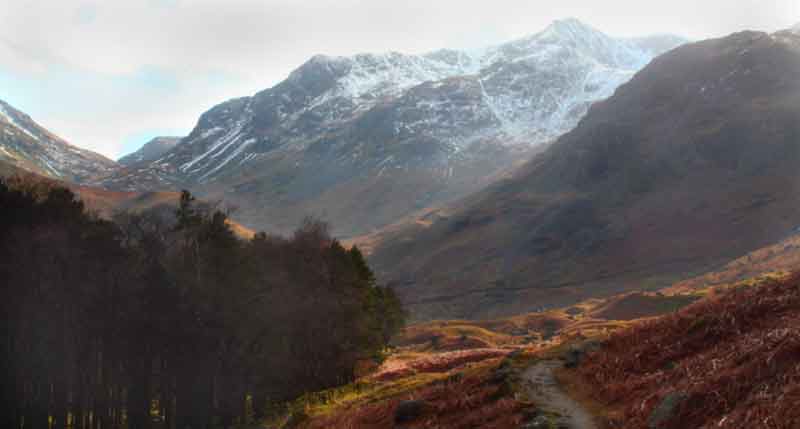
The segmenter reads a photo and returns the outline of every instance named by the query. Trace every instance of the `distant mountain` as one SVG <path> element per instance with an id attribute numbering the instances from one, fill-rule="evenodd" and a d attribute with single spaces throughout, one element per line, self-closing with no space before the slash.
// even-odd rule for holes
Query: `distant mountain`
<path id="1" fill-rule="evenodd" d="M 110 173 L 115 167 L 117 163 L 96 153 L 73 146 L 36 123 L 26 114 L 16 109 L 0 99 L 0 160 L 19 168 L 49 177 L 65 180 L 71 182 L 82 182 L 91 177 Z"/>
<path id="2" fill-rule="evenodd" d="M 796 33 L 800 33 L 800 23 L 798 23 L 789 30 L 792 31 Z"/>
<path id="3" fill-rule="evenodd" d="M 612 38 L 577 20 L 556 21 L 543 32 L 508 43 L 476 51 L 442 50 L 423 55 L 388 54 L 364 54 L 351 57 L 314 56 L 278 85 L 252 96 L 226 101 L 203 114 L 191 134 L 147 168 L 124 169 L 97 182 L 109 188 L 127 190 L 187 187 L 210 198 L 223 198 L 239 206 L 237 217 L 251 226 L 282 232 L 292 229 L 299 218 L 308 213 L 332 221 L 339 235 L 353 235 L 386 225 L 417 210 L 460 197 L 481 188 L 576 125 L 593 102 L 604 99 L 655 56 L 682 43 L 682 39 L 666 36 L 629 40 Z"/>
<path id="4" fill-rule="evenodd" d="M 487 317 L 526 312 L 540 307 L 567 305 L 585 298 L 627 290 L 665 286 L 782 239 L 800 226 L 800 82 L 800 36 L 786 31 L 773 34 L 746 32 L 683 46 L 657 58 L 607 100 L 594 105 L 579 125 L 509 178 L 428 218 L 426 222 L 413 222 L 384 236 L 371 257 L 383 279 L 393 281 L 417 318 Z"/>
<path id="5" fill-rule="evenodd" d="M 62 181 L 21 168 L 3 159 L 0 159 L 0 179 L 7 179 L 17 176 L 30 183 L 46 183 L 66 187 L 76 194 L 90 211 L 96 213 L 102 217 L 109 218 L 120 212 L 139 212 L 152 209 L 164 209 L 172 212 L 177 207 L 180 197 L 180 192 L 164 192 L 154 191 L 130 192 L 110 191 L 106 189 L 86 186 Z M 230 218 L 228 222 L 236 236 L 245 239 L 251 239 L 256 232 L 245 227 Z M 213 206 L 213 204 L 200 200 L 199 205 Z"/>
<path id="6" fill-rule="evenodd" d="M 149 141 L 138 150 L 119 159 L 118 163 L 124 166 L 129 166 L 134 164 L 156 160 L 168 151 L 176 146 L 180 141 L 182 137 L 156 137 Z"/>

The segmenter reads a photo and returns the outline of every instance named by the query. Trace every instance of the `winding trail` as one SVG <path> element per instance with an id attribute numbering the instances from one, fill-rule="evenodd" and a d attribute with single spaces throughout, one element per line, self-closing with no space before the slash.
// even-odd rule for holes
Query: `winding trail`
<path id="1" fill-rule="evenodd" d="M 563 366 L 562 362 L 555 360 L 549 360 L 535 363 L 523 373 L 524 380 L 529 383 L 528 392 L 529 398 L 536 403 L 539 408 L 546 412 L 560 415 L 556 422 L 557 426 L 573 429 L 598 429 L 590 413 L 584 409 L 581 405 L 564 393 L 554 375 L 553 371 Z"/>

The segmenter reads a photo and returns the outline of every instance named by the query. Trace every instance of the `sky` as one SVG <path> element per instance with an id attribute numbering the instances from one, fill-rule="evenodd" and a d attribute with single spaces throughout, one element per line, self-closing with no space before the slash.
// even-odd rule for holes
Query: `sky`
<path id="1" fill-rule="evenodd" d="M 314 54 L 340 55 L 392 51 L 419 53 L 442 48 L 474 48 L 495 44 L 541 31 L 553 20 L 573 17 L 613 36 L 636 36 L 668 32 L 695 40 L 722 36 L 745 29 L 773 32 L 800 23 L 800 0 L 677 0 L 649 2 L 638 0 L 401 0 L 8 0 L 0 10 L 0 98 L 32 116 L 39 124 L 76 145 L 115 158 L 135 150 L 151 138 L 160 135 L 188 135 L 203 112 L 226 99 L 248 95 L 273 86 Z"/>

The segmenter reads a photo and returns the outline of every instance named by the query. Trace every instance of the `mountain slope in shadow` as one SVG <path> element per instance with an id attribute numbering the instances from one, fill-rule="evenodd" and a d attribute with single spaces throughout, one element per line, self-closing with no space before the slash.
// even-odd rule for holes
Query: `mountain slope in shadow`
<path id="1" fill-rule="evenodd" d="M 631 289 L 661 287 L 781 239 L 800 224 L 800 63 L 800 36 L 788 30 L 774 34 L 744 32 L 680 47 L 654 60 L 611 98 L 594 105 L 577 127 L 509 178 L 444 210 L 448 215 L 429 226 L 419 222 L 385 235 L 371 257 L 384 278 L 394 283 L 417 319 L 460 317 L 479 318 L 520 313 Z"/>

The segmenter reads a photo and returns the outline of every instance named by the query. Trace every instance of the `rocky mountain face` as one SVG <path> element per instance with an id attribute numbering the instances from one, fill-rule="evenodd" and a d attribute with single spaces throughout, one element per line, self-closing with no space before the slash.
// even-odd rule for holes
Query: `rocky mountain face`
<path id="1" fill-rule="evenodd" d="M 800 226 L 800 78 L 800 35 L 788 30 L 774 34 L 743 32 L 725 38 L 686 45 L 658 57 L 607 100 L 595 104 L 578 126 L 508 178 L 437 213 L 425 222 L 413 222 L 384 236 L 371 258 L 384 280 L 392 280 L 417 319 L 491 317 L 537 310 L 544 306 L 567 305 L 584 298 L 634 289 L 662 287 L 782 239 Z"/>
<path id="2" fill-rule="evenodd" d="M 592 103 L 610 96 L 614 90 L 657 55 L 682 43 L 678 38 L 663 36 L 631 40 L 614 39 L 575 20 L 558 21 L 536 35 L 473 52 L 442 50 L 423 55 L 367 54 L 345 57 L 315 56 L 292 73 L 285 81 L 256 95 L 227 101 L 203 114 L 194 130 L 179 145 L 145 167 L 123 169 L 96 182 L 111 189 L 130 190 L 186 187 L 205 197 L 220 198 L 240 207 L 235 216 L 248 225 L 282 233 L 292 229 L 302 215 L 314 215 L 332 221 L 338 235 L 355 235 L 386 225 L 423 208 L 442 203 L 478 190 L 577 124 Z"/>
<path id="3" fill-rule="evenodd" d="M 122 157 L 118 161 L 119 165 L 128 166 L 139 163 L 153 161 L 157 159 L 176 146 L 180 141 L 182 137 L 156 137 L 148 142 L 135 152 Z"/>
<path id="4" fill-rule="evenodd" d="M 73 146 L 36 123 L 26 114 L 16 109 L 0 99 L 0 160 L 12 166 L 46 176 L 71 182 L 82 182 L 99 175 L 108 174 L 116 167 L 116 163 L 96 153 Z"/>

